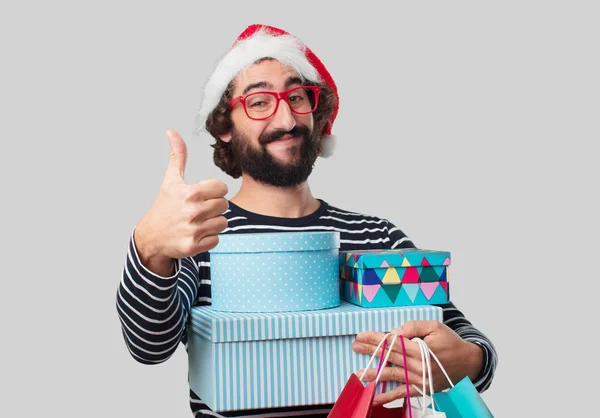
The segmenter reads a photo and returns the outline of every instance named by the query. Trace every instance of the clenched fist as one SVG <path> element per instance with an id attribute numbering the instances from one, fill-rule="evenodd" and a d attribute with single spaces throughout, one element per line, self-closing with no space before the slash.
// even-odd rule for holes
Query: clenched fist
<path id="1" fill-rule="evenodd" d="M 218 180 L 207 180 L 194 184 L 185 184 L 184 175 L 187 157 L 187 150 L 185 142 L 175 131 L 169 130 L 167 134 L 171 150 L 169 163 L 157 196 L 150 209 L 141 219 L 135 229 L 134 238 L 142 263 L 153 272 L 162 276 L 171 276 L 175 268 L 173 260 L 195 255 L 213 248 L 218 244 L 218 234 L 227 227 L 227 219 L 221 215 L 229 208 L 225 196 L 228 192 L 226 184 Z"/>

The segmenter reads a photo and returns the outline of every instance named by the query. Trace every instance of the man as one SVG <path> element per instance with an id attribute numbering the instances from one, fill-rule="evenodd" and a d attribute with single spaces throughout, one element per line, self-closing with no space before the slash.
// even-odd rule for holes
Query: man
<path id="1" fill-rule="evenodd" d="M 155 202 L 133 230 L 127 258 L 117 296 L 117 307 L 126 344 L 132 356 L 142 363 L 152 364 L 166 361 L 181 343 L 187 344 L 185 329 L 191 306 L 211 304 L 209 250 L 218 244 L 217 234 L 286 231 L 340 231 L 341 250 L 356 249 L 415 247 L 412 241 L 397 227 L 387 220 L 340 209 L 312 196 L 307 180 L 318 157 L 332 154 L 331 131 L 338 110 L 339 96 L 333 79 L 316 55 L 297 39 L 280 29 L 254 24 L 243 32 L 219 64 L 207 83 L 198 117 L 199 129 L 206 129 L 216 140 L 214 147 L 214 163 L 233 178 L 243 177 L 241 188 L 231 200 L 226 200 L 227 188 L 222 181 L 209 180 L 194 184 L 185 184 L 186 145 L 180 136 L 172 131 L 166 132 L 172 149 L 169 164 Z M 486 390 L 491 383 L 496 365 L 496 352 L 491 342 L 451 303 L 444 306 L 444 325 L 431 321 L 411 321 L 400 329 L 407 339 L 417 336 L 425 340 L 441 361 L 453 382 L 468 375 L 480 392 Z M 331 405 L 290 409 L 230 413 L 223 416 L 251 416 L 265 412 L 270 416 L 326 416 Z M 421 381 L 420 352 L 415 342 L 407 340 L 408 366 L 411 384 Z M 356 352 L 372 354 L 381 334 L 366 332 L 358 336 L 353 348 Z M 221 415 L 214 413 L 190 389 L 190 406 L 196 417 Z M 376 397 L 375 403 L 385 403 L 404 396 L 405 385 Z M 399 366 L 387 368 L 382 379 L 404 381 L 404 372 Z M 439 369 L 434 367 L 436 389 L 446 388 L 447 384 Z M 372 379 L 374 375 L 370 371 L 365 378 Z"/>

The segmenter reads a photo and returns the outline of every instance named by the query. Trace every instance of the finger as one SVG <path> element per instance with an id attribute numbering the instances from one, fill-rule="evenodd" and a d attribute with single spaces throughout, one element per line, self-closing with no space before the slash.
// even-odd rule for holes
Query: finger
<path id="1" fill-rule="evenodd" d="M 228 222 L 226 218 L 222 216 L 218 216 L 206 220 L 202 223 L 200 228 L 195 237 L 196 241 L 199 241 L 203 238 L 212 235 L 217 235 L 223 231 L 227 226 Z"/>
<path id="2" fill-rule="evenodd" d="M 382 368 L 379 380 L 381 382 L 397 382 L 406 383 L 406 377 L 404 368 L 399 366 L 390 366 Z M 359 379 L 363 376 L 362 381 L 369 382 L 376 380 L 377 376 L 377 368 L 370 368 L 364 371 L 364 378 L 362 369 L 355 373 Z M 409 369 L 408 378 L 409 383 L 422 386 L 422 374 L 411 373 Z"/>
<path id="3" fill-rule="evenodd" d="M 179 180 L 183 182 L 187 158 L 187 148 L 185 142 L 178 133 L 172 130 L 168 130 L 167 135 L 170 146 L 170 158 L 165 177 L 171 180 Z"/>
<path id="4" fill-rule="evenodd" d="M 421 353 L 419 345 L 416 341 L 413 341 L 405 338 L 405 347 L 407 359 L 408 358 L 416 359 L 420 361 L 422 356 Z"/>
<path id="5" fill-rule="evenodd" d="M 192 214 L 192 218 L 191 219 L 193 223 L 201 223 L 209 219 L 221 216 L 228 208 L 228 201 L 222 197 L 217 199 L 211 199 L 204 202 L 200 204 L 198 203 L 190 206 L 190 210 Z"/>
<path id="6" fill-rule="evenodd" d="M 378 345 L 384 337 L 386 333 L 380 332 L 376 332 L 368 331 L 366 332 L 362 332 L 356 335 L 356 341 L 364 343 L 370 343 L 368 344 Z"/>
<path id="7" fill-rule="evenodd" d="M 418 382 L 421 383 L 423 375 L 423 365 L 419 352 L 419 357 L 415 358 L 406 356 L 406 360 L 407 368 L 409 372 L 409 376 L 417 376 Z M 352 347 L 353 351 L 361 354 L 372 355 L 375 353 L 376 346 L 373 345 L 355 342 Z M 387 360 L 394 365 L 399 367 L 404 365 L 404 360 L 401 352 L 397 352 L 394 349 Z M 376 356 L 381 359 L 381 348 L 378 348 Z M 403 377 L 401 381 L 405 381 Z"/>
<path id="8" fill-rule="evenodd" d="M 373 406 L 383 405 L 393 401 L 397 399 L 404 398 L 406 397 L 406 385 L 402 385 L 394 389 L 380 394 L 376 394 L 373 400 Z"/>
<path id="9" fill-rule="evenodd" d="M 395 330 L 394 331 L 408 339 L 411 339 L 415 337 L 423 338 L 440 329 L 441 323 L 435 320 L 414 320 L 407 322 L 400 327 Z"/>
<path id="10" fill-rule="evenodd" d="M 210 250 L 217 246 L 219 242 L 219 238 L 218 235 L 209 235 L 199 239 L 201 240 L 197 243 L 196 250 L 196 254 L 209 251 Z"/>
<path id="11" fill-rule="evenodd" d="M 382 351 L 381 346 L 378 350 L 374 345 L 354 342 L 352 348 L 356 352 L 362 354 L 371 355 L 375 354 L 378 358 L 382 357 L 381 353 Z M 418 357 L 413 357 L 407 356 L 406 358 L 407 366 L 409 370 L 420 371 L 422 362 L 421 361 L 420 351 Z M 399 366 L 403 366 L 404 359 L 401 350 L 396 351 L 395 347 L 394 347 L 388 358 L 388 361 L 394 364 Z M 376 348 L 378 353 L 375 353 Z M 386 353 L 387 356 L 387 350 Z"/>
<path id="12" fill-rule="evenodd" d="M 356 342 L 362 344 L 366 344 L 376 347 L 383 338 L 385 333 L 373 332 L 363 332 L 358 334 L 356 338 Z M 405 338 L 404 340 L 404 344 L 406 351 L 406 355 L 412 357 L 420 357 L 420 352 L 418 344 Z M 392 351 L 402 355 L 402 344 L 399 339 L 400 335 L 396 340 L 392 348 Z M 388 344 L 391 344 L 391 337 L 388 337 Z M 374 352 L 372 350 L 371 354 Z"/>
<path id="13" fill-rule="evenodd" d="M 228 192 L 227 185 L 223 182 L 219 180 L 215 179 L 209 179 L 200 182 L 194 185 L 193 191 L 194 190 L 193 196 L 200 200 L 208 200 L 213 199 L 224 198 Z"/>

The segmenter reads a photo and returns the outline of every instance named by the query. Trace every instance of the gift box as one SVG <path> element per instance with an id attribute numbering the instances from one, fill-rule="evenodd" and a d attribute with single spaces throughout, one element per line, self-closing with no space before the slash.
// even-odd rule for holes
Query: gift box
<path id="1" fill-rule="evenodd" d="M 434 306 L 365 309 L 341 300 L 339 307 L 314 311 L 252 314 L 223 312 L 215 310 L 209 306 L 192 308 L 188 329 L 189 384 L 191 388 L 212 409 L 218 412 L 250 409 L 329 404 L 334 403 L 350 375 L 366 366 L 369 356 L 352 352 L 352 344 L 357 334 L 363 331 L 389 331 L 410 320 L 418 319 L 443 321 L 442 308 Z M 388 382 L 387 390 L 397 387 L 398 383 Z"/>
<path id="2" fill-rule="evenodd" d="M 283 312 L 324 309 L 339 306 L 340 302 L 339 287 L 339 267 L 338 262 L 340 241 L 339 232 L 283 232 L 281 233 L 260 233 L 224 234 L 219 236 L 219 244 L 210 251 L 211 273 L 211 296 L 213 309 L 230 312 Z"/>
<path id="3" fill-rule="evenodd" d="M 380 250 L 345 251 L 340 253 L 340 291 L 341 299 L 366 308 L 396 306 L 409 306 L 449 303 L 449 267 L 451 263 L 451 254 L 446 251 L 440 251 L 417 249 L 384 249 Z"/>

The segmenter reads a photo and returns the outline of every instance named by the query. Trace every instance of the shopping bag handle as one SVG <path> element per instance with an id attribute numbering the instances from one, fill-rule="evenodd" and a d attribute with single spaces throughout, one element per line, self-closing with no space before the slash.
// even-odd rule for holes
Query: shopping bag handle
<path id="1" fill-rule="evenodd" d="M 400 334 L 392 332 L 393 338 L 384 360 L 383 355 L 386 349 L 388 335 L 391 333 L 386 333 L 376 348 L 372 356 L 364 369 L 360 378 L 361 382 L 366 372 L 383 343 L 382 352 L 382 356 L 377 370 L 375 382 L 375 387 L 379 382 L 379 380 L 383 371 L 384 364 L 387 365 L 389 357 L 396 340 L 399 337 L 401 344 L 404 370 L 405 376 L 406 396 L 405 400 L 409 414 L 409 418 L 412 418 L 412 410 L 410 402 L 410 386 L 408 383 L 408 373 L 404 337 Z"/>
<path id="2" fill-rule="evenodd" d="M 383 344 L 382 349 L 382 356 L 380 359 L 378 367 L 376 373 L 376 385 L 378 382 L 378 380 L 380 376 L 381 371 L 383 367 L 384 363 L 383 353 L 385 353 L 387 346 L 387 334 L 388 336 L 387 332 L 385 335 Z M 385 392 L 385 382 L 383 382 L 383 389 Z M 391 347 L 390 345 L 390 352 L 393 345 L 393 343 Z M 364 377 L 364 373 L 363 371 L 363 375 Z M 376 351 L 377 353 L 377 348 Z"/>
<path id="3" fill-rule="evenodd" d="M 389 333 L 385 333 L 384 337 L 379 343 L 369 361 L 364 369 L 360 379 L 362 381 L 365 375 L 371 364 L 376 357 L 378 351 L 381 346 L 382 348 L 382 356 L 379 363 L 377 370 L 375 384 L 377 385 L 381 376 L 383 369 L 383 365 L 388 363 L 389 356 L 398 335 L 394 334 L 391 344 L 384 359 L 383 353 L 385 353 L 387 345 L 387 340 Z"/>
<path id="4" fill-rule="evenodd" d="M 365 375 L 371 364 L 376 357 L 376 355 L 380 347 L 383 345 L 382 352 L 382 354 L 385 350 L 387 346 L 387 336 L 388 334 L 386 333 L 383 338 L 379 343 L 364 369 L 362 374 L 360 377 L 360 381 L 362 381 Z M 383 362 L 383 356 L 380 360 L 379 366 L 377 370 L 377 374 L 379 374 L 379 370 L 381 369 Z"/>
<path id="5" fill-rule="evenodd" d="M 427 405 L 426 399 L 425 376 L 425 369 L 427 369 L 429 380 L 429 384 L 431 404 L 431 408 L 435 411 L 435 406 L 433 394 L 434 394 L 433 383 L 433 379 L 430 356 L 433 356 L 436 362 L 444 374 L 451 386 L 454 387 L 454 384 L 453 384 L 438 358 L 423 340 L 417 337 L 413 338 L 413 340 L 418 343 L 421 354 L 422 366 L 422 384 L 423 382 L 422 391 L 415 385 L 415 389 L 423 396 L 423 401 L 421 405 L 422 413 L 424 416 Z M 443 415 L 438 413 L 437 413 L 434 415 Z"/>
<path id="6" fill-rule="evenodd" d="M 408 379 L 408 372 L 406 356 L 405 344 L 403 336 L 400 333 L 400 338 L 402 349 L 403 365 L 405 374 L 405 378 L 406 394 L 405 401 L 409 414 L 409 418 L 412 418 L 412 410 L 410 398 L 410 385 Z"/>
<path id="7" fill-rule="evenodd" d="M 417 342 L 421 345 L 422 344 L 424 349 L 425 349 L 428 354 L 427 358 L 429 358 L 430 354 L 434 359 L 443 373 L 451 387 L 454 387 L 454 385 L 440 361 L 430 348 L 428 346 L 425 342 L 425 341 L 417 337 L 416 337 L 412 339 Z M 429 365 L 429 372 L 431 376 L 431 370 Z"/>
<path id="8" fill-rule="evenodd" d="M 418 344 L 421 356 L 422 368 L 422 391 L 420 391 L 415 385 L 415 389 L 422 395 L 423 399 L 421 405 L 422 415 L 425 415 L 427 405 L 426 398 L 426 389 L 425 385 L 426 375 L 426 371 L 429 378 L 430 390 L 430 394 L 433 394 L 432 373 L 429 352 L 427 351 L 427 347 L 423 340 L 416 338 L 414 339 Z M 433 398 L 431 398 L 432 405 L 432 409 L 436 410 L 433 402 Z"/>

